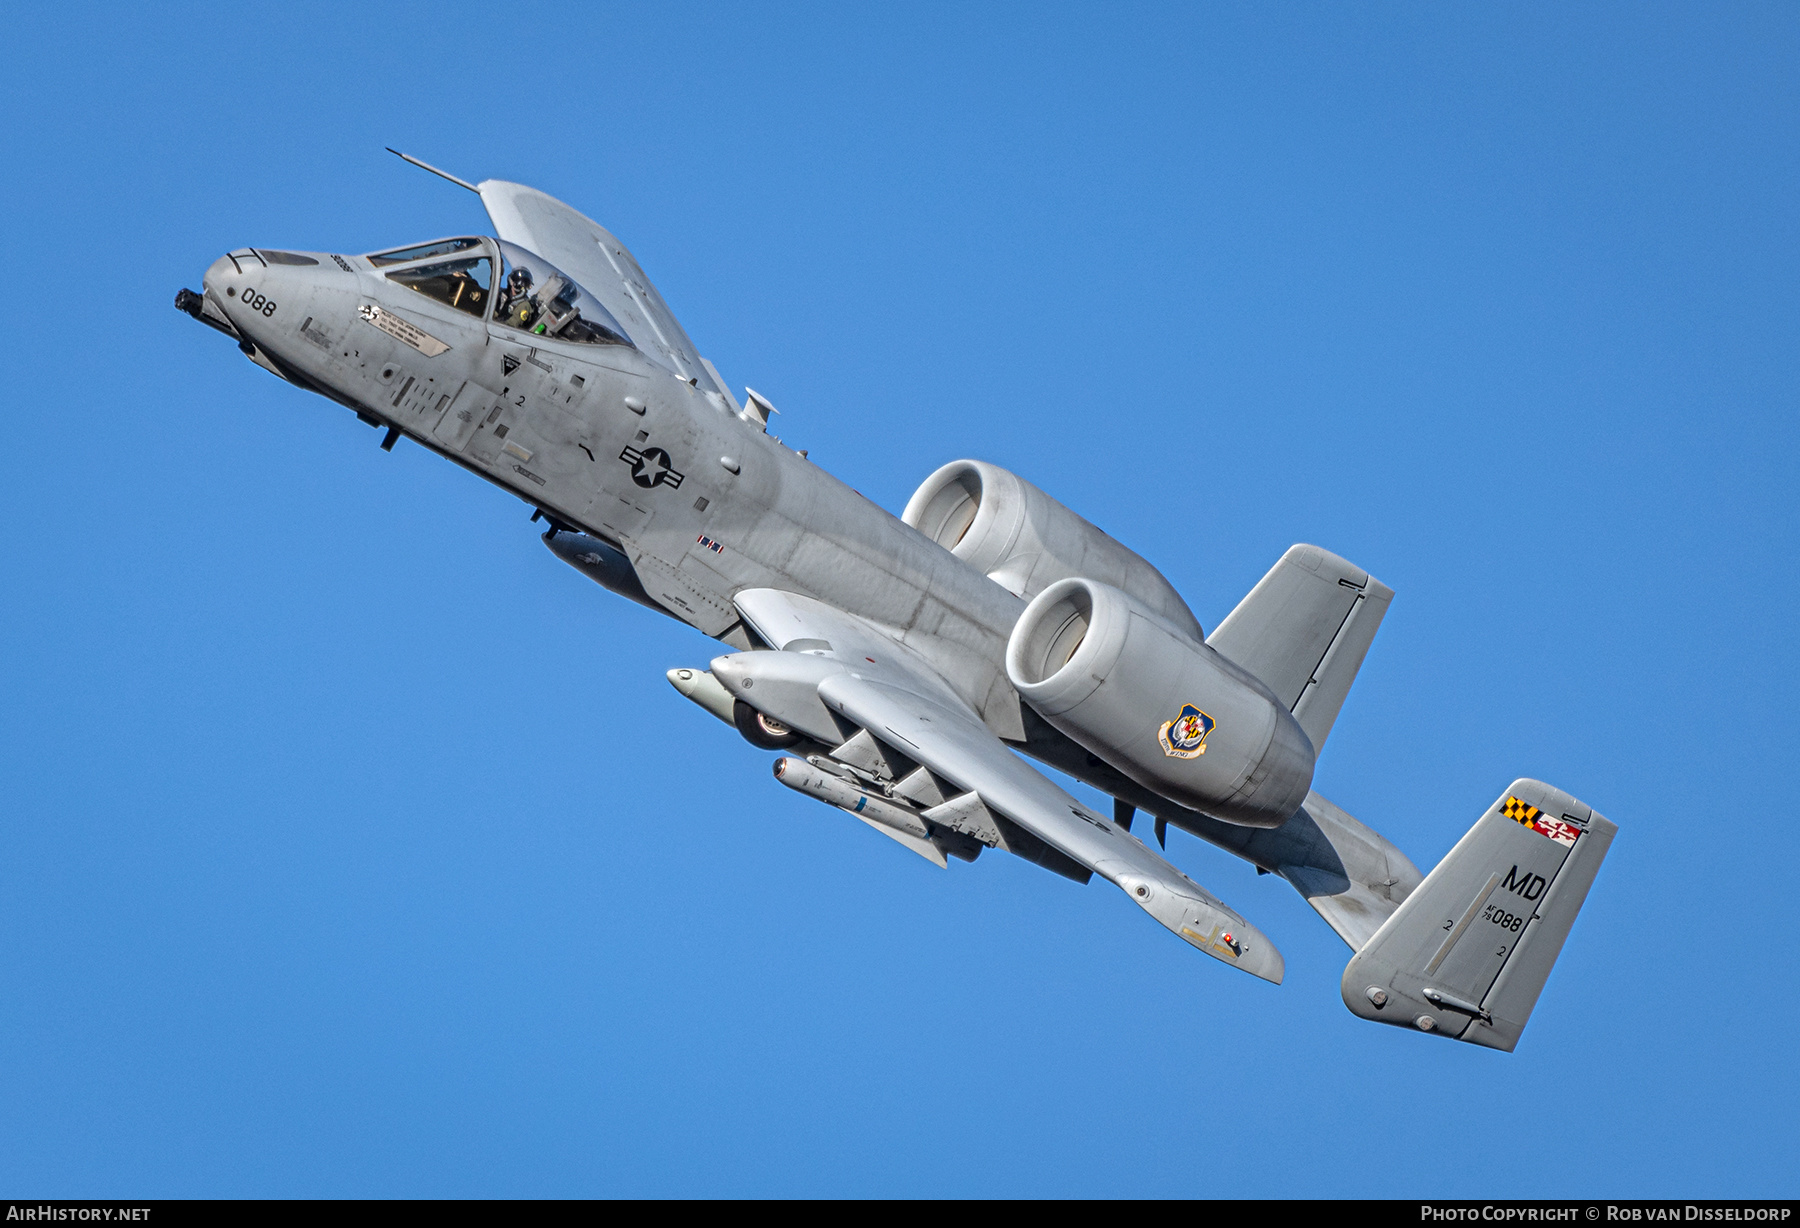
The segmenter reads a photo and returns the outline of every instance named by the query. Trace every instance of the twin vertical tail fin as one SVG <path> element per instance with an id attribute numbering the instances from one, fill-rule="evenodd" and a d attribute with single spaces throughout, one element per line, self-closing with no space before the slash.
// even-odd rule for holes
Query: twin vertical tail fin
<path id="1" fill-rule="evenodd" d="M 1617 829 L 1614 824 L 1568 794 L 1537 781 L 1520 778 L 1502 796 L 1351 959 L 1342 979 L 1342 995 L 1350 1011 L 1366 1019 L 1435 1033 L 1505 1051 L 1514 1049 Z"/>
<path id="2" fill-rule="evenodd" d="M 1287 826 L 1294 856 L 1278 868 L 1357 952 L 1343 974 L 1342 993 L 1349 1010 L 1366 1019 L 1427 1031 L 1505 1051 L 1514 1049 L 1617 829 L 1615 825 L 1566 793 L 1532 779 L 1518 779 L 1421 883 L 1411 863 L 1386 841 L 1314 792 Z M 1351 562 L 1313 545 L 1292 546 L 1205 642 L 1255 675 L 1294 716 L 1317 751 L 1324 744 L 1394 593 Z"/>
<path id="3" fill-rule="evenodd" d="M 1391 589 L 1345 559 L 1312 545 L 1293 545 L 1205 641 L 1218 652 L 1257 676 L 1295 717 L 1317 750 L 1322 748 L 1394 594 Z"/>

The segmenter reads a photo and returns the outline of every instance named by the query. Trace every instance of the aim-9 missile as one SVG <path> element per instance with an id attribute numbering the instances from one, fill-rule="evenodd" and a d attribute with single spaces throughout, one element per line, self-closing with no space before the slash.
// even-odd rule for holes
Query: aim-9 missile
<path id="1" fill-rule="evenodd" d="M 925 839 L 929 836 L 928 828 L 915 812 L 859 789 L 837 776 L 824 771 L 805 761 L 791 757 L 783 757 L 776 760 L 773 768 L 775 777 L 783 784 L 801 793 L 917 839 Z"/>

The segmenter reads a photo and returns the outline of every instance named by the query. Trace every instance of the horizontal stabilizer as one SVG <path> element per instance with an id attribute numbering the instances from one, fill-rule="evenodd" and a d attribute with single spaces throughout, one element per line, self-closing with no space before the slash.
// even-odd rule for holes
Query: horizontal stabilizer
<path id="1" fill-rule="evenodd" d="M 1396 846 L 1316 792 L 1310 792 L 1302 809 L 1283 829 L 1286 847 L 1277 869 L 1353 950 L 1360 950 L 1423 879 L 1421 873 Z"/>
<path id="2" fill-rule="evenodd" d="M 1313 545 L 1293 545 L 1205 641 L 1219 653 L 1257 676 L 1295 717 L 1317 750 L 1323 746 L 1393 596 L 1394 591 L 1344 559 Z"/>
<path id="3" fill-rule="evenodd" d="M 1342 995 L 1350 1011 L 1366 1019 L 1417 1029 L 1507 1051 L 1514 1049 L 1617 829 L 1616 825 L 1568 794 L 1537 781 L 1520 778 L 1500 798 L 1359 951 L 1343 973 Z"/>

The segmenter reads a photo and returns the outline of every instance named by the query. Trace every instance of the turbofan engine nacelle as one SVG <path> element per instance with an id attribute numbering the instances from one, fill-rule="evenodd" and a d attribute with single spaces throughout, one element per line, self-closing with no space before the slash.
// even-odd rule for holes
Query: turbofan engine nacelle
<path id="1" fill-rule="evenodd" d="M 983 461 L 961 460 L 945 465 L 927 478 L 910 499 L 901 519 L 1016 595 L 1029 600 L 1059 580 L 1077 576 L 1091 577 L 1125 592 L 1196 641 L 1204 639 L 1200 624 L 1173 586 L 1149 562 L 1019 476 Z"/>
<path id="2" fill-rule="evenodd" d="M 1301 807 L 1310 787 L 1316 751 L 1296 720 L 1256 679 L 1121 590 L 1079 576 L 1056 582 L 1033 598 L 1010 636 L 1006 657 L 1008 677 L 1021 696 L 1052 725 L 1110 765 L 1157 794 L 1228 822 L 1255 827 L 1279 827 Z"/>

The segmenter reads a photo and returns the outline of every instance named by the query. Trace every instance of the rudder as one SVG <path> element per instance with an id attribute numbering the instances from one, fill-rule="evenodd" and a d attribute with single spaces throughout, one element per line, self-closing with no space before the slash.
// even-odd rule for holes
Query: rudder
<path id="1" fill-rule="evenodd" d="M 1505 792 L 1349 962 L 1340 985 L 1347 1008 L 1362 1018 L 1431 1032 L 1506 1051 L 1514 1049 L 1618 827 L 1565 792 L 1534 780 L 1520 778 Z"/>

